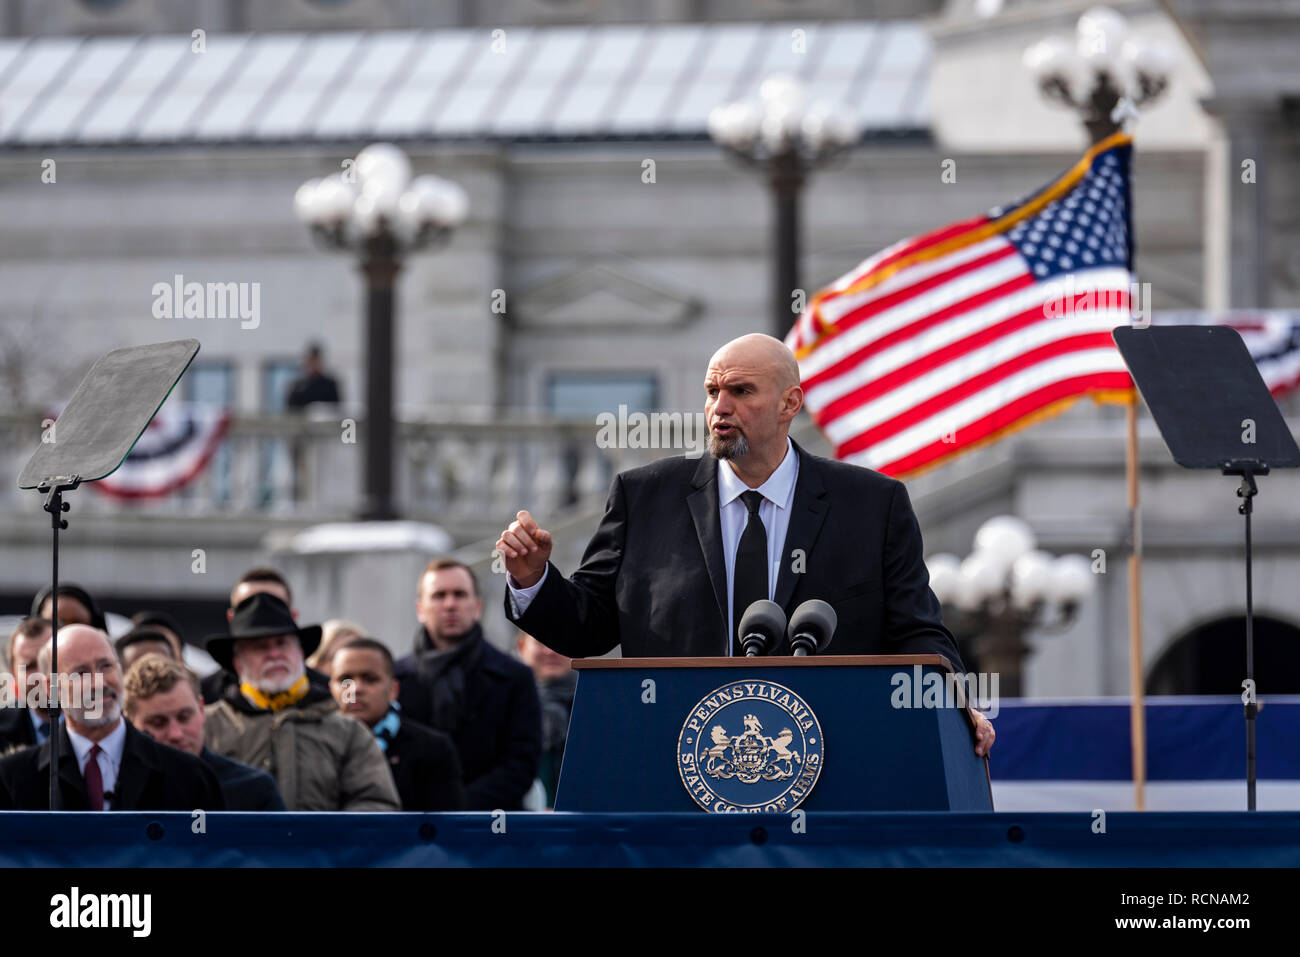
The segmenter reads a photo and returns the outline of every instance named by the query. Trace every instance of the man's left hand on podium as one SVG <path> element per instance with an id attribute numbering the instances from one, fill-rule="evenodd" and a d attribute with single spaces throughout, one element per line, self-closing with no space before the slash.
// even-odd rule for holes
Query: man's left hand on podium
<path id="1" fill-rule="evenodd" d="M 994 742 L 996 735 L 992 724 L 986 716 L 971 708 L 970 713 L 975 723 L 976 744 L 975 749 L 976 755 L 982 757 L 987 756 Z"/>

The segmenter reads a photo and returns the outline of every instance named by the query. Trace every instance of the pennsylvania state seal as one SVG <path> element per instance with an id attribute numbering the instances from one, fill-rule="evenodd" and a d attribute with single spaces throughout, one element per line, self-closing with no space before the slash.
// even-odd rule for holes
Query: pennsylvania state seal
<path id="1" fill-rule="evenodd" d="M 720 687 L 701 700 L 686 718 L 678 741 L 678 768 L 684 787 L 700 807 L 710 812 L 785 812 L 797 807 L 816 785 L 823 763 L 823 742 L 820 724 L 810 708 L 794 691 L 773 682 L 744 681 Z"/>

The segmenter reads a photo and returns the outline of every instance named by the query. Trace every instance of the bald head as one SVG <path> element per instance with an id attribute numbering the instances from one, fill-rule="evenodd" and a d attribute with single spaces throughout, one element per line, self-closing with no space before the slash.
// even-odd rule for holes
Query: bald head
<path id="1" fill-rule="evenodd" d="M 715 458 L 729 460 L 732 470 L 753 489 L 759 487 L 783 459 L 787 451 L 789 425 L 802 407 L 803 396 L 797 363 L 789 349 L 779 340 L 765 334 L 749 334 L 728 342 L 711 357 L 704 384 L 706 391 L 705 416 L 709 430 L 708 449 Z"/>
<path id="2" fill-rule="evenodd" d="M 69 726 L 76 731 L 97 740 L 115 725 L 121 713 L 121 672 L 116 653 L 107 633 L 89 625 L 73 624 L 59 629 L 51 643 L 47 643 L 40 652 L 40 667 L 45 673 L 49 671 L 52 659 L 51 648 L 57 642 L 59 675 L 69 677 L 60 679 L 59 694 Z"/>
<path id="3" fill-rule="evenodd" d="M 78 624 L 70 624 L 58 629 L 54 639 L 58 648 L 60 671 L 67 672 L 71 670 L 69 666 L 85 659 L 92 659 L 106 656 L 116 661 L 116 654 L 109 636 L 104 632 L 90 625 Z M 39 665 L 42 671 L 48 672 L 52 659 L 51 644 L 47 643 L 40 651 Z"/>
<path id="4" fill-rule="evenodd" d="M 751 333 L 732 340 L 722 346 L 714 355 L 710 362 L 710 369 L 721 364 L 740 366 L 755 370 L 768 377 L 781 391 L 800 384 L 798 364 L 792 352 L 782 341 L 763 333 Z"/>

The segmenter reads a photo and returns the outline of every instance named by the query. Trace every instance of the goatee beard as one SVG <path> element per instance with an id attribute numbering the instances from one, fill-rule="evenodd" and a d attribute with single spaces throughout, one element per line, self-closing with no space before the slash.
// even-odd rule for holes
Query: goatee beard
<path id="1" fill-rule="evenodd" d="M 738 431 L 733 438 L 722 438 L 715 433 L 711 432 L 708 441 L 708 450 L 715 459 L 730 459 L 742 457 L 748 454 L 750 449 L 746 436 Z"/>

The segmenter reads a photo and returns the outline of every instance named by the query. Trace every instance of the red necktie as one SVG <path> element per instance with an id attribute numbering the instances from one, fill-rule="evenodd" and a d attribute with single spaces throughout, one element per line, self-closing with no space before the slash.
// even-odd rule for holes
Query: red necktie
<path id="1" fill-rule="evenodd" d="M 104 810 L 102 773 L 96 756 L 102 751 L 98 745 L 93 743 L 83 774 L 91 810 L 100 811 Z"/>

